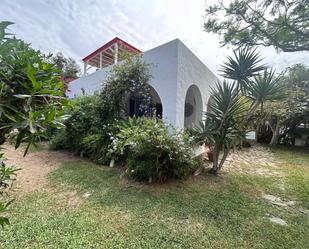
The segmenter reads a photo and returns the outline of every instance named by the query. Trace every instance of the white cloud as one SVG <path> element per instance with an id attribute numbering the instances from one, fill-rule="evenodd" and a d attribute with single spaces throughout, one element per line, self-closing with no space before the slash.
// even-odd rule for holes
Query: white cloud
<path id="1" fill-rule="evenodd" d="M 209 68 L 216 72 L 227 54 L 232 53 L 229 49 L 220 47 L 218 37 L 212 34 L 208 34 L 203 31 L 203 17 L 205 5 L 204 0 L 189 1 L 185 0 L 158 0 L 154 1 L 142 0 L 78 0 L 74 1 L 66 0 L 2 0 L 0 14 L 2 20 L 9 20 L 17 23 L 10 28 L 21 38 L 30 43 L 36 48 L 48 53 L 49 52 L 55 53 L 60 51 L 66 55 L 72 57 L 80 63 L 82 58 L 114 37 L 118 36 L 144 51 L 179 37 Z M 289 65 L 297 63 L 309 63 L 309 54 L 304 52 L 290 54 L 282 53 L 277 54 L 273 48 L 260 48 L 266 62 L 280 70 Z"/>

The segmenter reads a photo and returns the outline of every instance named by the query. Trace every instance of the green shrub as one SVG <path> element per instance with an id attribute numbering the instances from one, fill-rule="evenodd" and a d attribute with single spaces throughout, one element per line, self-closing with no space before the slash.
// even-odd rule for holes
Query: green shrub
<path id="1" fill-rule="evenodd" d="M 136 94 L 142 99 L 140 108 L 143 112 L 147 113 L 149 105 L 151 101 L 150 94 L 150 89 L 148 83 L 151 77 L 150 72 L 150 65 L 146 64 L 140 57 L 128 57 L 120 64 L 115 65 L 110 72 L 100 91 L 91 96 L 82 96 L 72 100 L 72 109 L 69 113 L 70 117 L 65 122 L 65 132 L 59 132 L 53 135 L 51 146 L 54 149 L 69 149 L 98 163 L 103 164 L 109 163 L 110 158 L 108 152 L 111 145 L 111 137 L 118 132 L 118 119 L 126 120 L 128 116 L 127 103 L 127 97 Z M 117 164 L 124 160 L 120 155 L 116 158 Z"/>
<path id="2" fill-rule="evenodd" d="M 69 116 L 64 122 L 65 126 L 65 131 L 56 131 L 54 135 L 52 136 L 51 147 L 55 149 L 71 149 L 80 152 L 83 138 L 88 134 L 92 132 L 93 127 L 97 126 L 97 122 L 95 112 L 94 112 L 98 103 L 98 97 L 96 94 L 92 96 L 82 96 L 75 99 L 71 101 L 71 108 L 68 112 Z"/>
<path id="3" fill-rule="evenodd" d="M 67 133 L 66 129 L 62 129 L 60 130 L 54 131 L 54 133 L 55 134 L 51 135 L 50 143 L 49 145 L 50 149 L 57 150 L 70 149 L 69 144 L 69 143 L 67 140 Z"/>
<path id="4" fill-rule="evenodd" d="M 113 139 L 113 143 L 111 152 L 113 156 L 117 157 L 122 156 L 126 159 L 127 167 L 128 167 L 127 172 L 129 176 L 138 181 L 162 182 L 174 178 L 182 178 L 192 173 L 197 166 L 197 161 L 193 159 L 193 149 L 191 145 L 190 138 L 187 134 L 176 130 L 170 126 L 163 123 L 163 121 L 152 118 L 129 118 L 128 122 L 124 123 L 121 127 L 119 132 Z"/>
<path id="5" fill-rule="evenodd" d="M 117 131 L 118 133 L 118 126 L 114 123 L 112 124 L 104 125 L 100 133 L 90 134 L 86 136 L 82 139 L 81 146 L 80 145 L 82 155 L 89 158 L 93 161 L 100 164 L 109 164 L 109 163 L 111 159 L 109 151 L 111 144 L 111 136 L 112 138 Z"/>
<path id="6" fill-rule="evenodd" d="M 114 124 L 118 121 L 116 120 L 112 120 L 108 117 L 104 119 L 98 115 L 98 112 L 101 101 L 98 93 L 91 96 L 81 96 L 71 101 L 72 108 L 69 112 L 69 118 L 64 123 L 66 129 L 55 132 L 52 137 L 50 147 L 52 149 L 67 149 L 73 151 L 82 156 L 87 157 L 93 161 L 100 164 L 107 164 L 110 160 L 108 153 L 109 148 L 111 144 L 111 136 L 117 132 L 118 126 Z"/>

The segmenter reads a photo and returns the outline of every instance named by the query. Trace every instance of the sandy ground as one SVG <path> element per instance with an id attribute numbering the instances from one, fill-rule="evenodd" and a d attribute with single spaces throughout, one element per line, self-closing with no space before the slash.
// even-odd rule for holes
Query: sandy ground
<path id="1" fill-rule="evenodd" d="M 52 151 L 44 149 L 40 151 L 29 153 L 23 158 L 24 149 L 20 148 L 16 151 L 13 146 L 7 144 L 3 147 L 3 151 L 7 159 L 7 165 L 13 165 L 20 169 L 17 173 L 16 181 L 13 184 L 10 195 L 17 199 L 22 198 L 35 191 L 39 190 L 48 191 L 49 194 L 57 197 L 64 206 L 69 207 L 78 207 L 82 202 L 82 198 L 74 191 L 63 191 L 52 188 L 49 184 L 47 176 L 49 172 L 54 170 L 66 161 L 73 161 L 82 160 L 70 153 L 62 151 Z"/>

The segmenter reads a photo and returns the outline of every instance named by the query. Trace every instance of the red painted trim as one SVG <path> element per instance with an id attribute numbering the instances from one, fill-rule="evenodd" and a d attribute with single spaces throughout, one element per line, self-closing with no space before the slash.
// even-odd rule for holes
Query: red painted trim
<path id="1" fill-rule="evenodd" d="M 90 59 L 102 51 L 106 49 L 115 43 L 119 43 L 123 45 L 129 50 L 133 51 L 134 52 L 141 53 L 141 51 L 133 46 L 124 41 L 117 37 L 116 37 L 110 41 L 99 48 L 81 60 L 86 61 Z"/>

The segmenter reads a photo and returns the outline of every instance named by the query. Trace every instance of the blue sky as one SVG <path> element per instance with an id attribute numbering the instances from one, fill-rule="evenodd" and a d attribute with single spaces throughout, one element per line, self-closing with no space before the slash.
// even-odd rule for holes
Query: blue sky
<path id="1" fill-rule="evenodd" d="M 19 37 L 32 44 L 34 48 L 39 49 L 46 53 L 51 53 L 61 52 L 67 56 L 73 57 L 80 64 L 81 59 L 100 46 L 117 36 L 143 51 L 147 50 L 176 38 L 181 40 L 216 74 L 226 55 L 231 54 L 231 49 L 220 47 L 218 36 L 212 34 L 208 34 L 203 31 L 203 17 L 206 0 L 157 0 L 153 1 L 147 0 L 0 0 L 0 20 L 7 20 L 17 23 L 11 27 L 11 31 Z M 275 67 L 279 71 L 290 65 L 298 63 L 306 63 L 309 67 L 309 52 L 288 53 L 277 53 L 273 48 L 259 48 L 268 65 Z M 207 0 L 207 5 L 212 1 Z"/>

